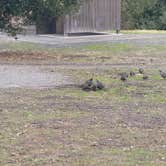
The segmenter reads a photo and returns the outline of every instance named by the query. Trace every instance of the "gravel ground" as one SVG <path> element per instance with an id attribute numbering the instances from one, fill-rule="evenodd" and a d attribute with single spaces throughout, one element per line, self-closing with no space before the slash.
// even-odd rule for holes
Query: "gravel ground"
<path id="1" fill-rule="evenodd" d="M 25 88 L 23 87 L 30 88 L 41 88 L 54 87 L 62 85 L 70 84 L 71 83 L 69 78 L 63 74 L 59 72 L 53 72 L 48 70 L 48 67 L 43 67 L 39 65 L 35 66 L 27 65 L 1 65 L 0 68 L 0 77 L 1 79 L 0 84 L 0 88 L 14 88 L 18 87 Z"/>
<path id="2" fill-rule="evenodd" d="M 105 43 L 109 42 L 114 43 L 129 43 L 146 45 L 150 44 L 150 45 L 154 44 L 155 45 L 161 45 L 161 44 L 165 45 L 166 43 L 166 34 L 117 34 L 111 34 L 107 35 L 99 35 L 79 36 L 73 36 L 67 37 L 69 36 L 51 35 L 31 35 L 27 36 L 19 35 L 18 36 L 19 39 L 15 42 L 27 42 L 34 43 L 42 45 L 49 47 L 61 47 L 76 46 L 92 44 L 99 43 Z M 0 40 L 13 41 L 14 41 L 14 39 L 3 34 L 0 34 Z"/>

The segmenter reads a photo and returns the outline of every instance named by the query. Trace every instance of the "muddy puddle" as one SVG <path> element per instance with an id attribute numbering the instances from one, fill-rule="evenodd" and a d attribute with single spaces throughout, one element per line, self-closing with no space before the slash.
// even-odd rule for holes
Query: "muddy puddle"
<path id="1" fill-rule="evenodd" d="M 0 88 L 24 88 L 46 88 L 64 85 L 66 85 L 70 83 L 68 77 L 61 73 L 57 72 L 52 72 L 45 69 L 44 67 L 40 66 L 19 65 L 18 65 L 0 65 Z"/>

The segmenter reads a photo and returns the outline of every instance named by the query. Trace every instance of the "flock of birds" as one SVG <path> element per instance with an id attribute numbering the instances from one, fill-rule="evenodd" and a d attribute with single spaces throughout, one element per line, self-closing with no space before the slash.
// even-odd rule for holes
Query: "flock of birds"
<path id="1" fill-rule="evenodd" d="M 126 73 L 122 73 L 120 74 L 121 78 L 120 76 L 121 81 L 127 81 L 127 79 L 129 76 L 130 75 L 132 77 L 136 75 L 136 73 L 132 71 L 131 70 L 129 74 L 125 72 Z M 146 80 L 150 77 L 146 74 L 145 73 L 145 72 L 143 68 L 139 68 L 138 72 L 143 75 L 142 79 L 145 80 Z M 160 71 L 162 70 L 159 70 L 160 76 L 164 79 L 166 79 L 166 72 Z"/>
<path id="2" fill-rule="evenodd" d="M 82 85 L 81 86 L 82 90 L 87 91 L 94 91 L 101 90 L 105 88 L 104 84 L 98 80 L 95 80 L 92 78 L 88 80 Z M 133 77 L 137 74 L 133 71 L 130 71 L 129 75 L 127 72 L 122 73 L 118 74 L 120 75 L 120 80 L 124 82 L 127 81 L 128 77 L 131 76 L 129 77 Z M 143 80 L 147 80 L 149 77 L 146 73 L 145 75 L 145 70 L 143 68 L 139 68 L 138 71 L 140 75 L 141 73 L 142 77 Z M 160 76 L 164 79 L 166 80 L 166 72 L 164 72 L 160 70 L 159 69 Z"/>
<path id="3" fill-rule="evenodd" d="M 137 74 L 133 71 L 129 71 L 131 72 L 129 74 L 125 72 L 126 73 L 121 73 L 120 76 L 121 81 L 127 81 L 127 80 L 130 74 L 131 78 L 132 77 L 136 75 Z M 144 69 L 143 68 L 139 68 L 139 70 L 138 70 L 141 75 L 142 73 L 143 77 L 142 76 L 143 80 L 147 80 L 149 78 L 147 74 L 146 76 Z"/>

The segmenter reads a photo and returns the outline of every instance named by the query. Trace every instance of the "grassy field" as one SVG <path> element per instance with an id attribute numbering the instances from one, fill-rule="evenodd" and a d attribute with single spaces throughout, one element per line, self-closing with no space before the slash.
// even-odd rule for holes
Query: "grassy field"
<path id="1" fill-rule="evenodd" d="M 154 166 L 158 165 L 162 166 L 166 166 L 166 81 L 159 76 L 158 69 L 166 70 L 166 46 L 162 45 L 152 46 L 148 45 L 116 44 L 101 44 L 82 46 L 75 48 L 54 49 L 44 48 L 38 45 L 23 43 L 14 44 L 14 43 L 1 44 L 5 52 L 0 53 L 1 64 L 48 65 L 53 65 L 52 69 L 48 68 L 51 72 L 58 71 L 70 76 L 75 84 L 68 86 L 61 86 L 53 88 L 41 89 L 32 89 L 20 88 L 0 89 L 0 165 L 5 166 L 88 166 Z M 85 92 L 76 86 L 93 76 L 97 79 L 101 80 L 106 86 L 106 90 L 95 92 Z M 120 82 L 118 74 L 122 72 L 128 72 L 132 70 L 138 73 L 138 67 L 144 68 L 149 78 L 147 81 L 142 80 L 142 75 L 138 74 L 134 77 L 130 77 L 126 83 Z"/>
<path id="2" fill-rule="evenodd" d="M 166 34 L 166 31 L 164 30 L 122 30 L 121 33 L 128 34 Z"/>

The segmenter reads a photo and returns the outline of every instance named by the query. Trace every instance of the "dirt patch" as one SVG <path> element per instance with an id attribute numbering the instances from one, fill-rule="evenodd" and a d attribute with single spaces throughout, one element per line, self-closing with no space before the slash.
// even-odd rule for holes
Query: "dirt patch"
<path id="1" fill-rule="evenodd" d="M 108 58 L 108 54 L 81 56 L 77 54 L 60 55 L 43 53 L 16 52 L 2 52 L 0 58 L 0 74 L 2 86 L 15 87 L 27 87 L 25 88 L 0 88 L 0 165 L 23 165 L 27 166 L 32 165 L 46 166 L 55 165 L 93 165 L 97 166 L 118 165 L 165 165 L 166 147 L 165 143 L 166 133 L 166 91 L 165 87 L 166 83 L 160 76 L 158 72 L 158 68 L 165 70 L 165 53 L 158 55 L 156 50 L 153 55 L 152 52 L 139 54 L 111 54 L 112 58 Z M 97 92 L 85 92 L 73 85 L 71 79 L 78 83 L 82 83 L 93 75 L 97 79 L 101 80 L 106 86 L 105 90 Z M 120 81 L 118 74 L 122 72 L 129 72 L 131 69 L 138 74 L 138 66 L 143 67 L 150 78 L 146 81 L 142 80 L 142 75 L 136 74 L 136 77 L 129 77 L 126 83 Z M 40 87 L 55 87 L 53 88 L 37 89 Z M 9 64 L 4 66 L 4 62 Z"/>
<path id="2" fill-rule="evenodd" d="M 49 55 L 44 53 L 35 52 L 34 54 L 34 52 L 30 52 L 16 51 L 2 51 L 4 52 L 0 52 L 0 57 L 3 61 L 3 59 L 6 60 L 11 60 L 18 59 L 16 60 L 27 59 L 47 59 L 45 58 L 49 57 Z"/>
<path id="3" fill-rule="evenodd" d="M 58 86 L 62 86 L 66 85 L 71 84 L 71 81 L 69 81 L 69 78 L 63 74 L 58 72 L 49 72 L 47 67 L 47 71 L 45 71 L 45 68 L 41 66 L 19 65 L 1 65 L 0 68 L 0 75 L 1 79 L 0 84 L 0 88 L 9 88 L 13 87 L 30 88 L 45 88 Z"/>

